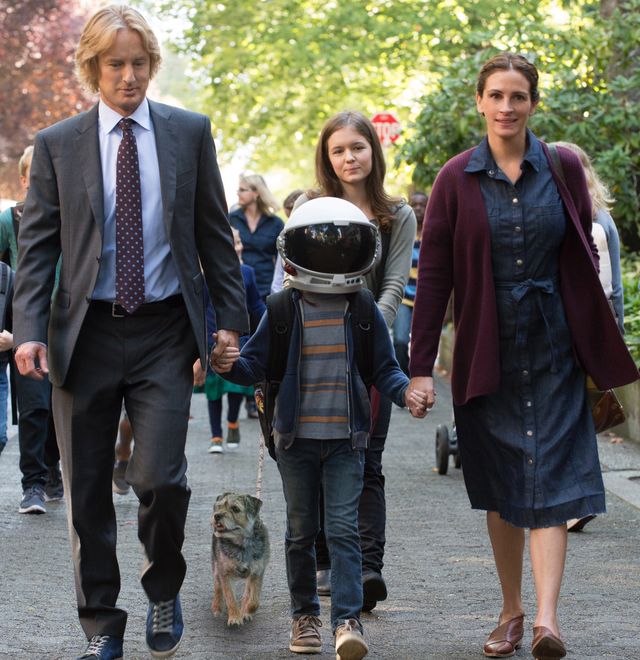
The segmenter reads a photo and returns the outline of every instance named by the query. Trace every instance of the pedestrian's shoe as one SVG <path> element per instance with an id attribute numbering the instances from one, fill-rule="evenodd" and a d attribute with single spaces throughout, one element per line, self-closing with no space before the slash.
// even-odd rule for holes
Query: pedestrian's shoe
<path id="1" fill-rule="evenodd" d="M 45 494 L 45 501 L 47 502 L 61 500 L 64 495 L 64 491 L 61 473 L 58 465 L 49 468 L 44 490 Z"/>
<path id="2" fill-rule="evenodd" d="M 337 626 L 335 635 L 336 639 L 336 660 L 361 660 L 368 652 L 368 646 L 365 642 L 359 622 L 355 619 L 348 619 L 342 624 Z"/>
<path id="3" fill-rule="evenodd" d="M 507 621 L 500 625 L 490 633 L 484 645 L 483 650 L 484 655 L 488 657 L 497 658 L 512 657 L 521 645 L 524 633 L 523 622 L 524 624 L 524 613 Z"/>
<path id="4" fill-rule="evenodd" d="M 130 485 L 126 480 L 125 475 L 128 465 L 128 460 L 115 460 L 112 478 L 112 491 L 120 495 L 124 495 L 128 493 L 130 489 Z"/>
<path id="5" fill-rule="evenodd" d="M 331 596 L 331 569 L 321 569 L 316 572 L 317 586 L 317 594 L 320 596 Z"/>
<path id="6" fill-rule="evenodd" d="M 228 425 L 227 437 L 226 441 L 228 449 L 233 449 L 237 448 L 240 442 L 240 431 L 239 427 L 237 423 L 232 427 L 230 422 Z"/>
<path id="7" fill-rule="evenodd" d="M 247 413 L 248 418 L 256 419 L 259 417 L 257 407 L 254 399 L 252 397 L 245 399 L 245 406 Z"/>
<path id="8" fill-rule="evenodd" d="M 560 638 L 553 634 L 551 630 L 543 626 L 534 626 L 533 631 L 534 635 L 532 643 L 531 654 L 537 660 L 555 660 L 566 656 L 566 647 Z"/>
<path id="9" fill-rule="evenodd" d="M 567 530 L 570 532 L 580 532 L 585 526 L 588 523 L 597 516 L 593 514 L 589 514 L 579 519 L 572 519 L 567 522 Z"/>
<path id="10" fill-rule="evenodd" d="M 123 660 L 123 639 L 115 636 L 99 635 L 95 635 L 89 640 L 89 644 L 83 655 L 77 657 L 76 660 Z"/>
<path id="11" fill-rule="evenodd" d="M 173 599 L 149 604 L 146 625 L 146 641 L 152 656 L 156 658 L 166 658 L 172 656 L 179 647 L 183 634 L 184 627 L 179 595 Z"/>
<path id="12" fill-rule="evenodd" d="M 387 597 L 387 590 L 385 582 L 380 573 L 373 571 L 365 571 L 362 575 L 363 599 L 362 612 L 369 612 L 373 610 L 379 601 L 384 601 Z"/>
<path id="13" fill-rule="evenodd" d="M 310 615 L 303 615 L 292 620 L 290 636 L 290 643 L 289 648 L 291 652 L 306 654 L 315 654 L 321 652 L 322 645 L 319 627 L 323 626 L 318 616 Z"/>
<path id="14" fill-rule="evenodd" d="M 45 493 L 43 487 L 38 485 L 28 487 L 24 490 L 23 495 L 18 511 L 23 514 L 42 514 L 46 513 L 45 502 Z"/>
<path id="15" fill-rule="evenodd" d="M 222 437 L 216 436 L 211 438 L 210 445 L 207 453 L 224 453 L 224 444 L 223 446 L 224 441 Z"/>

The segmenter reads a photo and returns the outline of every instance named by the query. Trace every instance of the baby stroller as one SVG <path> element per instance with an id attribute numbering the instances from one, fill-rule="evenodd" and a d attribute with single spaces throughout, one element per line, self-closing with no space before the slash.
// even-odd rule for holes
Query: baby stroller
<path id="1" fill-rule="evenodd" d="M 457 436 L 454 422 L 450 431 L 446 424 L 439 424 L 436 430 L 436 442 L 435 446 L 436 452 L 436 466 L 440 475 L 446 475 L 448 470 L 449 460 L 449 455 L 454 456 L 454 464 L 455 468 L 461 468 L 461 459 L 459 454 Z"/>

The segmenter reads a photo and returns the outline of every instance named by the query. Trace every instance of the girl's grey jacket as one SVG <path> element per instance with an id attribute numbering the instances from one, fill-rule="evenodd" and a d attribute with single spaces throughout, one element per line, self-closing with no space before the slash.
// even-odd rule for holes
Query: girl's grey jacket
<path id="1" fill-rule="evenodd" d="M 294 290 L 295 310 L 288 353 L 286 357 L 287 363 L 276 401 L 273 425 L 274 440 L 278 449 L 286 449 L 292 444 L 296 436 L 300 394 L 299 364 L 302 344 L 302 325 L 300 293 Z M 409 381 L 398 365 L 385 321 L 380 311 L 376 305 L 373 326 L 373 354 L 368 357 L 373 365 L 373 385 L 400 407 L 404 407 L 404 395 Z M 349 416 L 350 438 L 354 449 L 368 447 L 371 426 L 371 407 L 367 389 L 358 371 L 355 356 L 349 309 L 345 312 L 346 361 L 349 402 Z M 265 379 L 270 341 L 269 321 L 265 312 L 256 331 L 242 349 L 240 358 L 234 363 L 231 371 L 220 375 L 234 383 L 245 385 L 257 384 Z"/>

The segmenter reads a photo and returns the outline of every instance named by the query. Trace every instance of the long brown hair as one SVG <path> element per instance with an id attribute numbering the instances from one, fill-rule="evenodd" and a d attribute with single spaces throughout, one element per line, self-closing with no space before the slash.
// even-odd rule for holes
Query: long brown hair
<path id="1" fill-rule="evenodd" d="M 309 197 L 318 195 L 344 198 L 344 191 L 342 183 L 335 173 L 329 157 L 328 148 L 328 140 L 334 132 L 347 126 L 351 126 L 367 140 L 372 150 L 372 169 L 365 182 L 365 188 L 375 219 L 378 223 L 381 231 L 390 232 L 394 217 L 393 207 L 399 203 L 400 199 L 389 196 L 384 189 L 384 180 L 386 172 L 386 166 L 380 141 L 372 124 L 368 118 L 358 111 L 349 110 L 338 113 L 329 119 L 323 127 L 316 149 L 316 177 L 321 190 L 314 193 L 308 193 Z"/>

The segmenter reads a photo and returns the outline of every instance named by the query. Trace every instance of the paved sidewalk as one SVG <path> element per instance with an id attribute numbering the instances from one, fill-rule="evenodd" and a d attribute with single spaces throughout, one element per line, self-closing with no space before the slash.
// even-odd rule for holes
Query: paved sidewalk
<path id="1" fill-rule="evenodd" d="M 482 658 L 482 642 L 497 620 L 501 602 L 482 513 L 470 510 L 460 472 L 451 465 L 446 477 L 433 472 L 435 427 L 451 421 L 449 386 L 440 382 L 438 404 L 427 420 L 413 420 L 406 411 L 395 408 L 384 461 L 388 496 L 388 532 L 385 574 L 390 598 L 363 619 L 372 658 L 391 660 L 461 660 Z M 241 420 L 242 441 L 238 450 L 220 455 L 208 455 L 209 430 L 204 395 L 194 395 L 188 441 L 189 479 L 193 491 L 187 524 L 185 548 L 188 571 L 182 594 L 186 626 L 185 638 L 176 658 L 207 660 L 269 660 L 298 657 L 288 651 L 289 616 L 283 553 L 284 503 L 276 464 L 266 457 L 263 490 L 263 517 L 271 534 L 272 558 L 266 574 L 261 608 L 252 622 L 239 629 L 227 629 L 224 620 L 211 617 L 210 512 L 215 495 L 229 489 L 255 493 L 258 423 L 254 420 Z M 569 649 L 569 659 L 640 658 L 640 480 L 630 479 L 640 475 L 640 446 L 630 442 L 614 445 L 605 436 L 599 441 L 607 485 L 620 495 L 608 493 L 608 513 L 589 524 L 583 533 L 570 535 L 570 547 L 560 613 L 562 632 Z M 0 658 L 15 660 L 69 659 L 78 655 L 86 643 L 77 620 L 64 503 L 49 503 L 47 515 L 35 516 L 17 514 L 20 497 L 17 438 L 13 436 L 0 459 Z M 125 646 L 126 660 L 149 658 L 144 641 L 145 599 L 138 580 L 143 558 L 137 536 L 136 501 L 134 495 L 114 496 L 119 522 L 119 556 L 123 583 L 120 602 L 130 613 Z M 523 585 L 527 612 L 525 644 L 515 657 L 529 659 L 534 598 L 528 561 Z M 319 660 L 335 659 L 327 614 L 329 599 L 323 599 L 323 648 Z"/>

